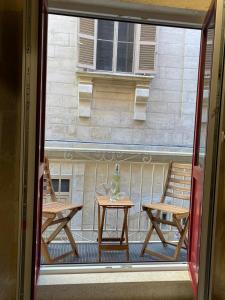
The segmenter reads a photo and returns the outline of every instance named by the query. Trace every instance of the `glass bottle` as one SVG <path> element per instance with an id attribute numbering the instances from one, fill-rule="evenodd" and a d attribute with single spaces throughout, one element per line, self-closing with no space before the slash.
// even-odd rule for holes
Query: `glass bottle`
<path id="1" fill-rule="evenodd" d="M 119 164 L 116 164 L 115 166 L 115 170 L 112 177 L 112 181 L 111 194 L 110 200 L 113 201 L 119 200 L 120 188 L 120 171 Z"/>

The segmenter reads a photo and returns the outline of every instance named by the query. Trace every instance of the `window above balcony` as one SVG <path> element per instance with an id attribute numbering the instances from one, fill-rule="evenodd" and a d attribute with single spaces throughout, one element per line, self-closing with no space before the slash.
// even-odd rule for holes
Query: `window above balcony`
<path id="1" fill-rule="evenodd" d="M 97 73 L 100 75 L 112 74 L 115 76 L 128 77 L 141 75 L 147 77 L 155 75 L 156 46 L 156 26 L 135 24 L 133 23 L 117 22 L 106 20 L 98 20 L 83 18 L 79 18 L 79 70 L 82 71 Z"/>

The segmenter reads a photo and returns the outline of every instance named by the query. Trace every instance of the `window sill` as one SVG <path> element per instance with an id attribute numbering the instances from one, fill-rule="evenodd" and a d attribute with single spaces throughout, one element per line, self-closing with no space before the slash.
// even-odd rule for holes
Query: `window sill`
<path id="1" fill-rule="evenodd" d="M 181 262 L 171 262 L 167 263 L 152 262 L 148 263 L 138 263 L 134 264 L 130 263 L 124 264 L 126 263 L 120 264 L 107 264 L 101 263 L 97 265 L 96 264 L 84 265 L 63 264 L 57 265 L 41 265 L 40 271 L 40 275 L 44 275 L 77 274 L 85 273 L 89 274 L 92 273 L 96 273 L 129 272 L 137 272 L 170 271 L 187 271 L 188 269 L 187 263 Z"/>
<path id="2" fill-rule="evenodd" d="M 99 300 L 104 299 L 164 299 L 166 296 L 166 299 L 192 299 L 192 293 L 190 280 L 188 271 L 148 271 L 144 272 L 124 272 L 102 273 L 74 274 L 40 275 L 38 285 L 38 300 L 47 299 L 46 297 L 51 297 L 50 299 L 74 299 L 74 294 L 78 300 L 97 299 Z"/>
<path id="3" fill-rule="evenodd" d="M 94 78 L 113 79 L 118 80 L 122 80 L 134 82 L 139 83 L 148 83 L 155 77 L 155 73 L 154 73 L 151 75 L 141 75 L 135 74 L 119 73 L 115 73 L 96 71 L 91 71 L 87 70 L 89 71 L 77 71 L 78 78 L 79 77 Z"/>
<path id="4" fill-rule="evenodd" d="M 118 283 L 146 282 L 177 282 L 181 281 L 190 282 L 188 271 L 148 271 L 143 272 L 117 272 L 95 273 L 73 274 L 56 274 L 40 275 L 39 278 L 38 285 L 42 286 L 73 285 L 78 285 L 95 284 Z"/>

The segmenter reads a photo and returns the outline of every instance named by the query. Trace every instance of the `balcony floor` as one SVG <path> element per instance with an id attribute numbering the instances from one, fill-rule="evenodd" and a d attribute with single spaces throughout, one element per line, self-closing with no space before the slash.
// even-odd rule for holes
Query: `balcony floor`
<path id="1" fill-rule="evenodd" d="M 67 263 L 76 264 L 91 264 L 98 263 L 98 243 L 77 243 L 79 257 L 69 255 L 63 259 L 57 262 L 57 264 L 63 264 Z M 139 263 L 155 261 L 160 261 L 155 257 L 145 254 L 144 257 L 139 257 L 143 243 L 129 243 L 129 250 L 130 258 L 129 262 L 134 263 Z M 127 263 L 125 251 L 102 251 L 102 263 Z M 49 246 L 50 256 L 55 257 L 60 255 L 71 250 L 70 244 L 66 243 L 51 243 Z M 149 245 L 153 251 L 168 255 L 173 255 L 175 247 L 168 245 L 165 249 L 160 242 L 154 242 Z M 179 257 L 178 261 L 183 262 L 187 261 L 187 254 L 186 250 L 182 249 Z M 43 264 L 45 263 L 42 257 L 41 262 Z"/>

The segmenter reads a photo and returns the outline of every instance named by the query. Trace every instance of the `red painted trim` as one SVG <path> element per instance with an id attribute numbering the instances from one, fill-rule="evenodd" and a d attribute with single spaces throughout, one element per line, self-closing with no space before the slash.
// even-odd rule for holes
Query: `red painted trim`
<path id="1" fill-rule="evenodd" d="M 198 278 L 197 280 L 199 263 L 200 244 L 201 222 L 203 191 L 204 171 L 198 164 L 198 155 L 200 144 L 200 138 L 202 106 L 203 97 L 204 79 L 205 61 L 206 51 L 207 35 L 208 27 L 215 15 L 216 9 L 216 0 L 211 5 L 204 22 L 203 27 L 201 40 L 200 55 L 199 65 L 198 82 L 197 96 L 196 107 L 195 126 L 194 141 L 193 156 L 192 167 L 192 190 L 190 208 L 190 216 L 189 239 L 188 260 L 189 266 L 189 270 L 192 280 L 192 285 L 194 294 L 196 300 L 198 296 Z"/>
<path id="2" fill-rule="evenodd" d="M 189 269 L 192 280 L 192 285 L 195 297 L 197 300 L 197 290 L 196 269 L 193 264 L 192 257 L 194 249 L 193 245 L 195 241 L 192 240 L 195 236 L 194 232 L 197 228 L 194 228 L 195 218 L 195 194 L 196 186 L 195 188 L 196 183 L 194 180 L 195 167 L 197 163 L 199 146 L 199 141 L 201 116 L 202 98 L 203 94 L 204 74 L 205 61 L 206 43 L 206 36 L 205 31 L 202 31 L 199 66 L 198 81 L 197 97 L 196 106 L 195 127 L 194 140 L 193 159 L 192 164 L 192 191 L 190 207 L 190 215 L 189 238 L 189 242 L 188 257 Z"/>

